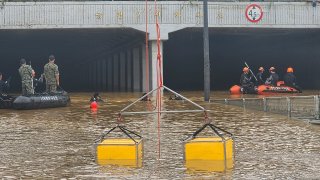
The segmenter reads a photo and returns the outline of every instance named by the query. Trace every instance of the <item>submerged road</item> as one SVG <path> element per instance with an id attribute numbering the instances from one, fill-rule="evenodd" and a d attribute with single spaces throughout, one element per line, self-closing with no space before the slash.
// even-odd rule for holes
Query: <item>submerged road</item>
<path id="1" fill-rule="evenodd" d="M 199 103 L 211 111 L 210 116 L 215 124 L 229 131 L 235 135 L 235 168 L 224 173 L 190 171 L 184 167 L 183 154 L 183 145 L 182 140 L 195 131 L 202 125 L 204 115 L 200 113 L 178 114 L 163 114 L 161 121 L 161 157 L 158 161 L 158 146 L 157 123 L 156 115 L 132 116 L 126 116 L 124 120 L 126 127 L 141 134 L 145 139 L 143 164 L 142 168 L 135 168 L 112 166 L 99 166 L 95 160 L 94 142 L 105 128 L 110 129 L 116 125 L 117 113 L 131 102 L 140 97 L 140 93 L 100 93 L 107 102 L 101 104 L 97 112 L 91 112 L 89 108 L 90 93 L 71 93 L 71 107 L 28 111 L 0 110 L 0 147 L 1 151 L 0 158 L 0 177 L 17 179 L 52 178 L 69 178 L 86 179 L 90 178 L 143 179 L 243 179 L 320 179 L 320 126 L 312 125 L 302 121 L 293 120 L 283 116 L 218 104 L 209 104 L 202 101 L 202 92 L 182 92 L 183 95 Z M 187 102 L 177 101 L 167 101 L 169 94 L 164 97 L 164 108 L 172 110 L 192 108 Z M 146 103 L 142 102 L 134 106 L 133 110 L 143 110 L 147 109 Z M 226 93 L 212 92 L 215 98 L 226 98 Z"/>

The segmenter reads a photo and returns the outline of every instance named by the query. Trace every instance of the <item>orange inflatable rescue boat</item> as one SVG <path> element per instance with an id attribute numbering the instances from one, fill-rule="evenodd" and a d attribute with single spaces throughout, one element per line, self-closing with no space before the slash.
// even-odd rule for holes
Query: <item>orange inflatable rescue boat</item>
<path id="1" fill-rule="evenodd" d="M 269 94 L 286 93 L 302 93 L 296 89 L 292 87 L 286 86 L 280 81 L 279 81 L 277 85 L 279 86 L 263 85 L 261 85 L 256 88 L 255 87 L 255 92 L 249 93 L 252 94 L 257 94 L 262 95 Z M 233 95 L 240 94 L 244 94 L 243 89 L 242 87 L 238 85 L 235 85 L 231 87 L 229 91 L 230 91 L 230 94 L 235 94 Z"/>
<path id="2" fill-rule="evenodd" d="M 230 94 L 243 94 L 243 88 L 242 90 L 241 86 L 237 85 L 233 85 L 230 89 L 229 92 L 230 90 Z"/>
<path id="3" fill-rule="evenodd" d="M 264 85 L 260 85 L 257 90 L 257 94 L 262 95 L 266 94 L 281 93 L 301 93 L 298 90 L 292 87 L 286 86 L 276 86 Z"/>

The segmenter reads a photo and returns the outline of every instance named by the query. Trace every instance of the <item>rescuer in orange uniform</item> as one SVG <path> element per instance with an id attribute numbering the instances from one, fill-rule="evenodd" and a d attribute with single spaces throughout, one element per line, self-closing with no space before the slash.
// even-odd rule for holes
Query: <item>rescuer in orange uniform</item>
<path id="1" fill-rule="evenodd" d="M 284 76 L 284 81 L 285 85 L 290 86 L 288 87 L 292 87 L 296 89 L 300 92 L 302 92 L 300 87 L 296 84 L 296 78 L 294 74 L 293 73 L 293 69 L 292 67 L 288 67 L 287 69 L 287 73 Z"/>
<path id="2" fill-rule="evenodd" d="M 244 67 L 243 70 L 243 72 L 240 78 L 240 84 L 243 89 L 243 93 L 250 93 L 254 92 L 254 84 L 251 80 L 252 78 L 249 74 L 249 69 L 248 67 Z"/>
<path id="3" fill-rule="evenodd" d="M 268 85 L 277 86 L 277 81 L 278 83 L 279 78 L 278 74 L 275 72 L 275 68 L 274 67 L 270 67 L 269 71 L 270 73 L 270 75 L 268 79 L 267 77 L 265 84 Z"/>
<path id="4" fill-rule="evenodd" d="M 259 71 L 256 75 L 257 80 L 256 84 L 258 85 L 262 85 L 265 84 L 265 80 L 263 79 L 265 79 L 263 73 L 264 75 L 264 69 L 265 68 L 261 67 L 258 69 Z"/>

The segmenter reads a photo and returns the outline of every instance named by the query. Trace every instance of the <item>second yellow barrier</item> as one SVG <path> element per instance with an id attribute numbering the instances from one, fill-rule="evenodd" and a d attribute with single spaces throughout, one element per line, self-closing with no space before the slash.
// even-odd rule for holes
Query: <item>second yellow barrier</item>
<path id="1" fill-rule="evenodd" d="M 133 160 L 142 159 L 143 146 L 143 142 L 142 139 L 135 139 L 136 142 L 129 138 L 108 138 L 110 139 L 105 139 L 97 145 L 96 149 L 97 159 L 98 160 Z"/>
<path id="2" fill-rule="evenodd" d="M 223 138 L 219 137 L 197 137 L 185 143 L 185 160 L 223 160 L 232 159 L 233 157 L 233 140 L 229 137 L 225 137 L 224 141 Z"/>

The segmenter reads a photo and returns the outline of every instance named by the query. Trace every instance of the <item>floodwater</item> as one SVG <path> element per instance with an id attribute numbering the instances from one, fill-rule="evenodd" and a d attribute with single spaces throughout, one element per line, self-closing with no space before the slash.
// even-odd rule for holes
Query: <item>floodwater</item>
<path id="1" fill-rule="evenodd" d="M 67 107 L 50 109 L 17 111 L 18 110 L 0 110 L 0 177 L 6 179 L 46 179 L 51 178 L 58 179 L 62 178 L 79 179 L 320 179 L 320 126 L 288 118 L 283 116 L 245 109 L 221 104 L 207 103 L 203 102 L 202 92 L 183 92 L 182 94 L 210 110 L 209 116 L 214 124 L 234 134 L 235 142 L 235 155 L 234 168 L 223 172 L 202 171 L 186 169 L 183 158 L 183 140 L 202 126 L 204 119 L 203 113 L 186 113 L 162 114 L 159 129 L 157 115 L 125 115 L 122 122 L 127 128 L 140 134 L 144 139 L 144 155 L 141 167 L 133 167 L 110 165 L 99 165 L 95 158 L 95 140 L 99 138 L 103 131 L 116 126 L 119 111 L 138 98 L 142 94 L 134 93 L 102 93 L 101 96 L 107 101 L 100 104 L 97 112 L 93 112 L 89 108 L 90 93 L 71 93 L 71 105 Z M 169 95 L 165 94 L 163 108 L 169 110 L 197 109 L 186 101 L 168 101 Z M 145 102 L 140 102 L 127 111 L 142 111 L 152 109 L 151 105 Z M 214 98 L 225 98 L 227 93 L 219 92 L 213 92 Z M 157 135 L 160 130 L 160 137 Z"/>
<path id="2" fill-rule="evenodd" d="M 286 96 L 309 96 L 320 95 L 320 91 L 318 90 L 303 90 L 303 93 L 277 93 L 271 94 L 273 93 L 263 95 L 251 94 L 245 94 L 229 95 L 231 94 L 227 91 L 218 91 L 211 93 L 212 94 L 210 95 L 215 97 L 210 99 L 212 100 L 215 99 L 224 99 L 226 98 L 230 99 L 245 98 L 258 98 L 269 97 Z"/>

